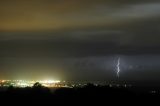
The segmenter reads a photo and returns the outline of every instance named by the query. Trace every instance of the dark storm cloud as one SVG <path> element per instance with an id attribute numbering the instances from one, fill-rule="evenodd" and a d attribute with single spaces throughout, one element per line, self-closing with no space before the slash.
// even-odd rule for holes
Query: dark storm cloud
<path id="1" fill-rule="evenodd" d="M 0 67 L 1 76 L 12 76 L 11 73 L 16 76 L 23 76 L 32 78 L 39 72 L 40 76 L 55 75 L 70 79 L 69 76 L 75 79 L 90 79 L 91 77 L 96 78 L 94 77 L 105 79 L 115 79 L 115 65 L 117 56 L 122 57 L 122 65 L 127 64 L 121 67 L 130 71 L 126 71 L 127 75 L 123 75 L 127 79 L 141 79 L 140 76 L 136 77 L 139 70 L 145 70 L 150 63 L 144 63 L 150 61 L 154 63 L 149 69 L 154 68 L 158 70 L 158 62 L 160 51 L 160 11 L 160 4 L 159 0 L 34 0 L 30 1 L 16 0 L 1 0 L 0 3 Z M 148 78 L 152 79 L 155 74 L 147 70 L 151 77 L 146 73 L 144 80 Z M 138 67 L 136 63 L 137 63 L 143 66 Z M 154 58 L 151 56 L 157 54 Z M 158 77 L 159 73 L 160 72 L 156 72 Z M 129 55 L 132 57 L 124 57 Z M 136 61 L 132 58 L 138 59 Z M 142 58 L 143 55 L 146 59 Z M 138 70 L 134 72 L 134 69 Z M 141 72 L 145 73 L 145 71 Z"/>
<path id="2" fill-rule="evenodd" d="M 105 0 L 95 1 L 97 0 L 89 1 L 91 0 L 85 1 L 70 0 L 68 1 L 49 1 L 51 0 L 43 1 L 44 0 L 37 1 L 35 0 L 31 2 L 24 1 L 20 1 L 2 1 L 1 5 L 0 13 L 2 14 L 0 18 L 0 26 L 1 32 L 0 36 L 2 41 L 7 40 L 28 39 L 33 40 L 50 39 L 57 42 L 78 42 L 82 43 L 89 42 L 97 42 L 107 43 L 104 45 L 111 45 L 116 46 L 114 45 L 122 46 L 120 45 L 129 46 L 154 46 L 159 47 L 159 32 L 160 24 L 159 20 L 160 16 L 160 2 L 156 0 L 127 0 L 129 1 L 123 0 Z M 36 31 L 40 33 L 32 33 Z M 49 30 L 52 33 L 48 33 Z"/>
<path id="3" fill-rule="evenodd" d="M 79 1 L 75 0 L 68 0 L 66 1 L 62 0 L 58 1 L 52 0 L 46 0 L 48 1 L 40 0 L 26 1 L 18 0 L 14 1 L 8 0 L 10 1 L 4 1 L 2 0 L 0 4 L 0 15 L 1 13 L 0 22 L 0 29 L 3 31 L 23 31 L 23 30 L 27 31 L 34 30 L 45 30 L 73 28 L 90 27 L 99 26 L 99 27 L 103 26 L 107 26 L 110 28 L 114 27 L 113 28 L 117 26 L 122 27 L 126 24 L 140 20 L 146 19 L 152 17 L 156 17 L 159 13 L 159 5 L 160 5 L 159 1 L 155 0 L 150 1 L 148 0 L 147 1 L 141 0 L 127 0 L 129 1 L 123 0 L 99 0 L 101 1 L 94 0 L 90 1 L 90 0 Z"/>

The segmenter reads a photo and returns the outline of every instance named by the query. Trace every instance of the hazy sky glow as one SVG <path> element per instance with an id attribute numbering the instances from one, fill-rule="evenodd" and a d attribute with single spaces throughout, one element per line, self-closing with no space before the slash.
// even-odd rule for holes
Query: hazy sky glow
<path id="1" fill-rule="evenodd" d="M 31 1 L 23 0 L 1 0 L 0 3 L 0 79 L 43 79 L 55 77 L 55 79 L 91 80 L 116 80 L 116 61 L 119 56 L 121 57 L 122 64 L 121 68 L 122 72 L 119 76 L 124 80 L 156 80 L 160 81 L 158 77 L 160 74 L 160 32 L 160 4 L 159 0 L 81 0 L 29 0 Z"/>

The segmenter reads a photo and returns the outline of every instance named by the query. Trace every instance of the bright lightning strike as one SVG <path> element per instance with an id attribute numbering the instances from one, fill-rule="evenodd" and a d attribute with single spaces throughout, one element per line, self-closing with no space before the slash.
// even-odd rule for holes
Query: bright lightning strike
<path id="1" fill-rule="evenodd" d="M 120 58 L 118 58 L 117 65 L 117 77 L 119 77 L 119 74 L 121 70 L 120 69 Z"/>

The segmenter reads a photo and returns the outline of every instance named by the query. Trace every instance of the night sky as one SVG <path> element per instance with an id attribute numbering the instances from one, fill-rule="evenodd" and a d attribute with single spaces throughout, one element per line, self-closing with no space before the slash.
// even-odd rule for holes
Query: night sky
<path id="1" fill-rule="evenodd" d="M 99 80 L 108 81 L 113 80 L 117 80 L 116 71 L 117 59 L 121 57 L 120 72 L 120 79 L 127 81 L 133 80 L 134 81 L 160 81 L 160 0 L 29 0 L 0 0 L 0 79 L 48 79 L 71 80 L 86 80 L 84 81 Z"/>

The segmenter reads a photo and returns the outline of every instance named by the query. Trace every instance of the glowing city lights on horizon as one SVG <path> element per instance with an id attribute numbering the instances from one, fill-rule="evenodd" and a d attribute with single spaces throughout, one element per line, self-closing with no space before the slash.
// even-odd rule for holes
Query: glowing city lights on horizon
<path id="1" fill-rule="evenodd" d="M 59 83 L 61 81 L 57 80 L 41 80 L 43 81 L 38 81 L 36 82 L 45 83 L 49 83 L 47 84 L 52 83 Z"/>
<path id="2" fill-rule="evenodd" d="M 58 80 L 0 80 L 0 86 L 3 86 L 1 85 L 5 86 L 4 85 L 7 86 L 23 87 L 32 87 L 36 82 L 40 82 L 38 83 L 42 84 L 42 86 L 49 87 L 56 87 L 56 84 L 58 84 L 62 81 Z"/>

